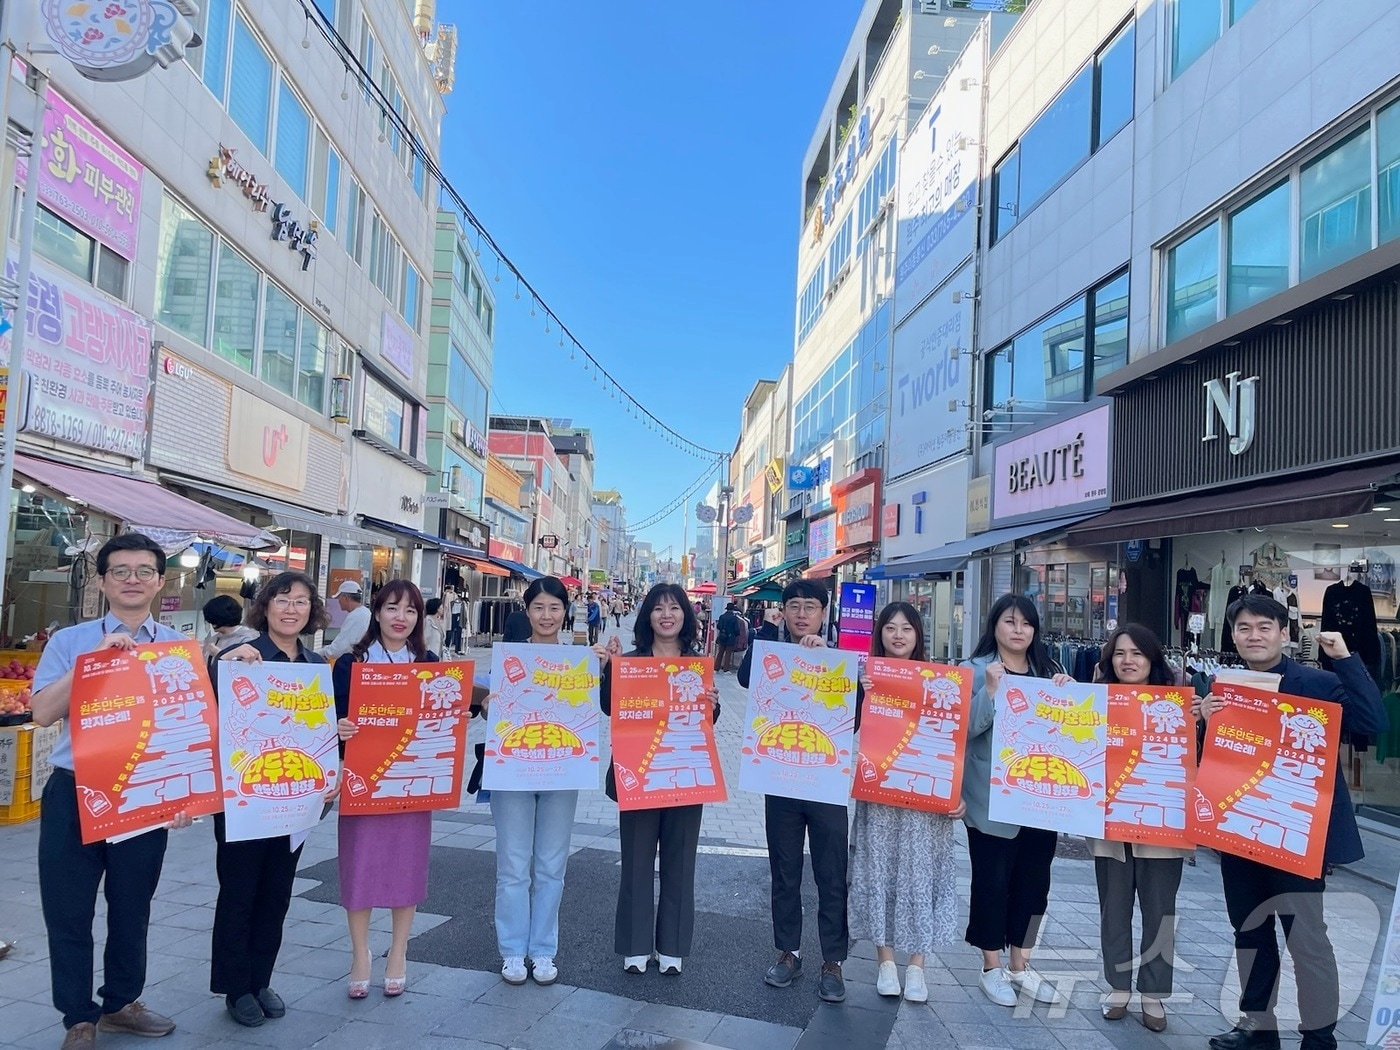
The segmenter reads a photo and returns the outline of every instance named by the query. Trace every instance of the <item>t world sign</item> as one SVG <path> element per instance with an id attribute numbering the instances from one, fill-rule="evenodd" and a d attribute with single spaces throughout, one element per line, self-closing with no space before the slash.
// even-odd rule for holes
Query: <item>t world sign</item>
<path id="1" fill-rule="evenodd" d="M 1109 436 L 1110 406 L 1106 406 L 996 446 L 993 482 L 993 516 L 999 520 L 1106 499 L 1108 495 Z"/>

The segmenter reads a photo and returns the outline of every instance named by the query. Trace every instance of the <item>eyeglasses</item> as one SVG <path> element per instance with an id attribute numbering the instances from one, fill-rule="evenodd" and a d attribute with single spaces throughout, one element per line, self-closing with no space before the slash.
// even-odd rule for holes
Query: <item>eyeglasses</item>
<path id="1" fill-rule="evenodd" d="M 800 613 L 815 613 L 820 612 L 823 608 L 822 603 L 815 601 L 788 601 L 783 607 L 785 610 Z"/>
<path id="2" fill-rule="evenodd" d="M 148 565 L 144 565 L 133 568 L 126 566 L 111 567 L 103 574 L 119 582 L 126 582 L 134 577 L 141 582 L 148 582 L 159 575 L 157 569 Z"/>
<path id="3" fill-rule="evenodd" d="M 272 599 L 270 605 L 279 610 L 293 610 L 302 611 L 309 610 L 312 604 L 310 600 L 305 598 L 297 598 L 295 599 L 284 596 L 280 596 Z"/>

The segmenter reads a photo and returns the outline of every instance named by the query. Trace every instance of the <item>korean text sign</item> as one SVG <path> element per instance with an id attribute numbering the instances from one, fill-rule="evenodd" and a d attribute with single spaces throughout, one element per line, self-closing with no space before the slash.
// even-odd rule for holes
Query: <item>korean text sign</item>
<path id="1" fill-rule="evenodd" d="M 854 654 L 827 648 L 761 641 L 754 643 L 749 697 L 741 759 L 740 787 L 745 790 L 817 802 L 845 804 L 850 794 L 858 659 Z"/>
<path id="2" fill-rule="evenodd" d="M 942 813 L 950 812 L 959 806 L 967 733 L 967 715 L 971 699 L 971 677 L 966 668 L 872 656 L 866 664 L 866 673 L 875 685 L 865 696 L 852 798 Z"/>
<path id="3" fill-rule="evenodd" d="M 1218 682 L 1214 689 L 1227 703 L 1208 720 L 1189 827 L 1194 842 L 1310 878 L 1320 877 L 1335 785 L 1341 716 L 1341 705 Z"/>
<path id="4" fill-rule="evenodd" d="M 356 663 L 350 692 L 348 716 L 359 729 L 346 745 L 340 812 L 352 815 L 456 808 L 460 801 L 474 665 L 471 661 L 403 664 Z"/>
<path id="5" fill-rule="evenodd" d="M 489 790 L 514 790 L 531 791 L 597 789 L 599 785 L 599 669 L 597 656 L 587 647 L 520 643 L 493 645 L 492 695 L 489 703 L 483 786 Z"/>
<path id="6" fill-rule="evenodd" d="M 1196 771 L 1196 726 L 1190 690 L 1178 687 L 1113 685 L 1108 686 L 1108 734 L 1106 752 L 1106 788 L 1105 839 L 1171 848 L 1191 848 L 1194 844 L 1187 836 L 1187 800 L 1193 795 Z"/>
<path id="7" fill-rule="evenodd" d="M 230 842 L 306 832 L 320 820 L 324 792 L 334 784 L 339 764 L 330 665 L 283 662 L 249 664 L 231 661 L 218 662 L 220 703 L 220 755 L 225 798 L 226 836 Z"/>
<path id="8" fill-rule="evenodd" d="M 1059 687 L 1046 680 L 1005 675 L 995 698 L 989 816 L 993 821 L 1101 838 L 1104 834 L 1105 749 L 1107 734 L 1107 686 L 1071 682 Z"/>
<path id="9" fill-rule="evenodd" d="M 161 826 L 183 811 L 193 816 L 217 813 L 222 807 L 216 746 L 216 700 L 198 646 L 188 641 L 136 646 L 130 650 L 106 649 L 79 657 L 73 672 L 69 719 L 83 843 L 88 844 Z"/>
<path id="10" fill-rule="evenodd" d="M 611 732 L 614 770 L 619 808 L 623 810 L 660 808 L 726 801 L 727 795 L 713 731 L 712 706 L 705 694 L 713 690 L 713 661 L 709 658 L 623 657 L 612 660 L 612 699 Z"/>
<path id="11" fill-rule="evenodd" d="M 838 601 L 839 617 L 838 647 L 843 650 L 862 653 L 869 653 L 875 612 L 876 589 L 874 584 L 848 583 L 840 584 Z"/>

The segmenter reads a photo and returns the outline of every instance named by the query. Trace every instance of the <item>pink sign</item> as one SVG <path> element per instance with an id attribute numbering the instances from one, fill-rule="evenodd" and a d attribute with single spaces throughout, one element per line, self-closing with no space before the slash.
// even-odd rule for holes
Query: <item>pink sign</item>
<path id="1" fill-rule="evenodd" d="M 1090 412 L 996 446 L 992 515 L 999 520 L 1017 517 L 1024 514 L 1077 505 L 1108 498 L 1110 407 L 1105 406 Z"/>
<path id="2" fill-rule="evenodd" d="M 134 459 L 142 458 L 146 431 L 146 408 L 152 350 L 152 331 L 149 321 L 100 294 L 92 286 L 52 272 L 35 260 L 30 275 L 26 319 L 25 368 L 30 387 L 27 408 L 21 429 L 92 449 L 118 453 Z M 12 342 L 8 331 L 0 335 L 0 361 L 8 363 Z M 7 262 L 6 274 L 12 281 L 17 271 L 14 262 Z"/>
<path id="3" fill-rule="evenodd" d="M 412 335 L 389 311 L 383 311 L 382 318 L 381 357 L 409 379 L 414 378 L 414 349 Z"/>
<path id="4" fill-rule="evenodd" d="M 39 195 L 44 205 L 128 260 L 136 257 L 143 166 L 94 125 L 55 90 L 49 89 L 38 158 L 39 172 Z M 21 158 L 16 161 L 16 180 L 21 187 L 26 182 L 28 161 Z"/>

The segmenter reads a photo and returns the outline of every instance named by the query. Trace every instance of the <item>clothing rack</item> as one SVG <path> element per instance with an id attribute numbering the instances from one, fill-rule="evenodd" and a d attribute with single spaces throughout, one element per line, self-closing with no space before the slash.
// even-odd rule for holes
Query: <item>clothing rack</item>
<path id="1" fill-rule="evenodd" d="M 1094 640 L 1072 635 L 1051 634 L 1044 636 L 1044 641 L 1052 657 L 1064 671 L 1080 682 L 1088 683 L 1093 681 L 1095 670 L 1100 660 L 1105 639 Z"/>

